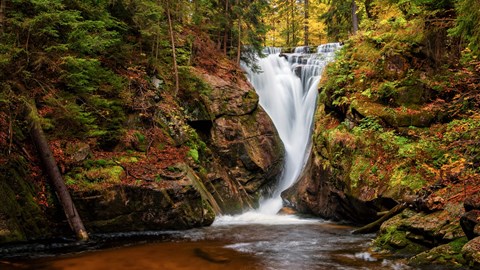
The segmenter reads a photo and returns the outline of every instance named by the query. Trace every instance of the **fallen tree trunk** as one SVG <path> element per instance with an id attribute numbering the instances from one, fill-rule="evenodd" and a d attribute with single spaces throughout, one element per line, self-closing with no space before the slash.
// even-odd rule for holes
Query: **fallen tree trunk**
<path id="1" fill-rule="evenodd" d="M 69 224 L 71 228 L 75 233 L 78 240 L 88 240 L 88 234 L 78 213 L 65 184 L 56 162 L 51 151 L 46 137 L 42 129 L 36 107 L 36 105 L 32 102 L 31 104 L 27 104 L 27 113 L 26 118 L 30 126 L 30 132 L 38 152 L 44 168 L 54 187 L 57 196 L 65 213 Z"/>
<path id="2" fill-rule="evenodd" d="M 378 231 L 383 222 L 392 217 L 396 215 L 402 211 L 406 208 L 406 204 L 402 202 L 402 204 L 397 205 L 380 218 L 377 220 L 360 228 L 353 231 L 352 233 L 355 234 L 363 234 L 372 233 Z"/>

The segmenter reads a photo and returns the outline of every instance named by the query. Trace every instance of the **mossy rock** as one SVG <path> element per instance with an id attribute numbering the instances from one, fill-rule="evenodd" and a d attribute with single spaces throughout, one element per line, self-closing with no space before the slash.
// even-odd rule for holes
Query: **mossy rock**
<path id="1" fill-rule="evenodd" d="M 79 167 L 74 170 L 64 177 L 67 185 L 71 185 L 75 184 L 82 190 L 98 189 L 102 189 L 104 183 L 113 184 L 119 184 L 125 175 L 124 169 L 120 166 L 116 165 L 112 165 L 113 161 L 105 160 L 99 160 L 91 162 L 86 168 Z"/>
<path id="2" fill-rule="evenodd" d="M 463 238 L 448 244 L 441 245 L 429 250 L 420 253 L 409 259 L 409 264 L 411 265 L 420 267 L 423 266 L 440 265 L 444 267 L 448 266 L 450 270 L 453 269 L 462 268 L 466 264 L 466 260 L 463 257 L 461 253 L 461 248 L 466 242 L 466 238 Z"/>
<path id="3" fill-rule="evenodd" d="M 480 237 L 476 237 L 468 242 L 462 247 L 461 252 L 463 256 L 466 260 L 468 265 L 474 269 L 479 269 L 480 265 Z"/>
<path id="4" fill-rule="evenodd" d="M 0 169 L 0 206 L 0 243 L 7 242 L 25 241 L 30 239 L 41 238 L 51 235 L 52 231 L 50 227 L 44 212 L 35 200 L 37 191 L 32 183 L 28 182 L 27 178 L 28 170 L 27 161 L 22 157 L 18 156 L 10 159 L 8 163 L 3 165 Z"/>
<path id="5" fill-rule="evenodd" d="M 424 246 L 410 240 L 407 236 L 407 232 L 400 229 L 396 226 L 392 225 L 383 229 L 379 236 L 374 240 L 373 245 L 378 248 L 382 250 L 386 250 L 394 253 L 401 256 L 409 256 L 417 254 L 428 249 Z"/>
<path id="6" fill-rule="evenodd" d="M 363 117 L 371 117 L 380 119 L 392 127 L 408 127 L 412 126 L 419 127 L 429 127 L 437 118 L 438 111 L 434 109 L 412 109 L 405 107 L 397 108 L 393 108 L 374 102 L 362 97 L 357 97 L 351 104 L 351 109 L 359 113 Z"/>

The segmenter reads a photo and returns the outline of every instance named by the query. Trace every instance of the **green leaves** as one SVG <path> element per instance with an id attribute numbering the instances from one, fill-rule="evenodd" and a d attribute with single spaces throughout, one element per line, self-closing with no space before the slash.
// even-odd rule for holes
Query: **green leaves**
<path id="1" fill-rule="evenodd" d="M 458 0 L 455 6 L 457 14 L 456 25 L 455 27 L 449 30 L 449 33 L 454 36 L 460 37 L 468 42 L 468 46 L 474 55 L 479 56 L 480 54 L 480 5 L 479 1 L 473 0 Z"/>
<path id="2" fill-rule="evenodd" d="M 81 95 L 90 94 L 96 91 L 99 91 L 107 94 L 110 93 L 115 93 L 123 88 L 123 83 L 121 78 L 111 71 L 102 67 L 100 62 L 98 59 L 88 58 L 81 58 L 69 56 L 63 58 L 63 63 L 64 71 L 60 78 L 61 78 L 71 92 Z"/>

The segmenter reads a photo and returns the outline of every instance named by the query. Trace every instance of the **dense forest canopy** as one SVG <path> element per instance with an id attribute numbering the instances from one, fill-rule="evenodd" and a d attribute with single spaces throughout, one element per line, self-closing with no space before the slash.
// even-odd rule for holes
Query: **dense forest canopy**
<path id="1" fill-rule="evenodd" d="M 125 78 L 118 73 L 120 69 L 137 64 L 147 67 L 146 72 L 160 78 L 172 92 L 179 92 L 178 76 L 182 66 L 194 65 L 191 57 L 201 50 L 193 45 L 196 38 L 207 38 L 213 41 L 213 49 L 222 53 L 238 63 L 242 60 L 248 63 L 253 58 L 249 52 L 259 52 L 263 46 L 283 46 L 316 45 L 326 42 L 346 40 L 358 31 L 367 36 L 390 20 L 400 25 L 413 21 L 418 25 L 443 25 L 448 31 L 448 35 L 457 39 L 458 49 L 467 61 L 474 61 L 478 55 L 480 39 L 480 3 L 475 0 L 445 0 L 441 1 L 425 0 L 406 1 L 400 0 L 347 0 L 331 1 L 327 0 L 251 1 L 227 0 L 201 0 L 197 1 L 147 0 L 136 1 L 126 0 L 2 0 L 0 6 L 0 81 L 2 89 L 0 99 L 9 106 L 14 106 L 12 101 L 21 97 L 35 98 L 46 96 L 44 103 L 59 105 L 66 112 L 45 122 L 45 128 L 52 128 L 56 122 L 68 123 L 90 136 L 101 137 L 104 142 L 114 141 L 124 117 L 121 99 L 125 100 Z"/>

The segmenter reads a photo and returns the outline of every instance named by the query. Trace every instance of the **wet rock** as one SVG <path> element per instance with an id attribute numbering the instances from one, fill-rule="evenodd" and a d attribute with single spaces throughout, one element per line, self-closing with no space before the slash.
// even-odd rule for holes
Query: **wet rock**
<path id="1" fill-rule="evenodd" d="M 244 79 L 238 80 L 228 80 L 227 76 L 212 75 L 196 67 L 193 71 L 197 77 L 209 85 L 210 92 L 198 97 L 193 95 L 182 97 L 191 101 L 196 99 L 201 106 L 191 106 L 197 108 L 202 108 L 199 114 L 189 113 L 190 123 L 206 143 L 212 154 L 208 161 L 205 185 L 215 198 L 223 212 L 231 214 L 241 212 L 244 208 L 253 207 L 262 190 L 267 186 L 274 184 L 282 170 L 284 152 L 283 145 L 271 120 L 266 113 L 258 104 L 258 97 L 253 88 Z M 232 73 L 237 71 L 232 69 Z"/>
<path id="2" fill-rule="evenodd" d="M 300 213 L 316 215 L 326 219 L 330 219 L 339 221 L 346 220 L 355 222 L 359 224 L 367 224 L 377 219 L 377 209 L 372 208 L 368 203 L 346 193 L 335 186 L 330 180 L 333 177 L 321 165 L 317 165 L 311 156 L 304 173 L 297 182 L 293 186 L 282 193 L 282 197 L 291 203 L 292 207 Z"/>
<path id="3" fill-rule="evenodd" d="M 282 208 L 281 208 L 277 214 L 282 215 L 293 215 L 297 214 L 297 211 L 294 209 L 290 207 L 284 207 Z"/>
<path id="4" fill-rule="evenodd" d="M 469 266 L 473 267 L 473 269 L 478 269 L 479 266 L 480 268 L 480 237 L 476 237 L 464 245 L 461 251 L 465 259 L 468 263 Z"/>
<path id="5" fill-rule="evenodd" d="M 460 223 L 463 230 L 468 238 L 468 239 L 472 239 L 476 237 L 480 236 L 480 210 L 471 210 L 463 215 L 460 219 Z"/>
<path id="6" fill-rule="evenodd" d="M 214 263 L 227 263 L 229 262 L 233 259 L 229 257 L 227 252 L 224 250 L 219 248 L 209 247 L 204 247 L 200 248 L 195 248 L 194 251 L 195 255 L 201 258 Z"/>
<path id="7" fill-rule="evenodd" d="M 8 161 L 4 162 L 0 168 L 0 243 L 15 242 L 36 239 L 42 237 L 50 237 L 56 230 L 51 225 L 49 217 L 45 215 L 45 208 L 39 203 L 45 203 L 47 199 L 45 195 L 37 189 L 28 176 L 28 167 L 27 160 L 14 155 L 11 155 Z"/>

